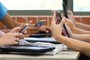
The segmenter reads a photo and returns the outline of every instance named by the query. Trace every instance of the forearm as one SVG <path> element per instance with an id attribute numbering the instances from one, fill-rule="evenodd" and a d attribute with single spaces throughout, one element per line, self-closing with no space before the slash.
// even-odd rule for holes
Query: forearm
<path id="1" fill-rule="evenodd" d="M 1 23 L 4 23 L 7 27 L 8 28 L 13 28 L 19 26 L 19 24 L 15 22 L 16 21 L 12 19 L 8 13 L 1 21 L 3 22 Z"/>
<path id="2" fill-rule="evenodd" d="M 90 34 L 76 34 L 72 33 L 72 32 L 68 26 L 67 26 L 70 37 L 76 39 L 88 42 L 90 42 Z"/>
<path id="3" fill-rule="evenodd" d="M 90 42 L 90 34 L 81 34 L 83 35 L 79 34 L 72 34 L 72 38 L 76 39 L 87 42 Z"/>
<path id="4" fill-rule="evenodd" d="M 85 24 L 77 22 L 76 21 L 76 25 L 75 23 L 76 27 L 86 30 L 90 30 L 90 25 Z"/>
<path id="5" fill-rule="evenodd" d="M 90 34 L 90 31 L 85 30 L 75 27 L 74 27 L 71 29 L 73 33 L 78 34 Z"/>
<path id="6" fill-rule="evenodd" d="M 74 39 L 63 36 L 57 35 L 59 36 L 54 36 L 56 39 L 58 41 L 65 44 L 66 45 L 70 48 L 77 50 L 89 56 L 90 56 L 90 46 L 89 48 L 90 44 L 85 42 L 84 42 Z"/>

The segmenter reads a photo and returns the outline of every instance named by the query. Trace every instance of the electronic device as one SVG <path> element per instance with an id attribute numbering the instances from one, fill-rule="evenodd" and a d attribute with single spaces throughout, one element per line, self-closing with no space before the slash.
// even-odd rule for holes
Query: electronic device
<path id="1" fill-rule="evenodd" d="M 30 25 L 28 24 L 24 25 L 23 25 L 21 30 L 18 32 L 23 33 L 29 29 Z"/>
<path id="2" fill-rule="evenodd" d="M 57 12 L 56 10 L 56 24 L 59 24 L 61 22 L 62 18 L 60 14 L 60 13 L 59 9 Z"/>
<path id="3" fill-rule="evenodd" d="M 16 45 L 12 46 L 7 47 L 9 46 L 1 47 L 0 48 L 0 49 L 2 53 L 5 52 L 9 53 L 12 52 L 16 53 L 14 52 L 18 53 L 31 54 L 35 54 L 33 55 L 39 54 L 43 54 L 43 53 L 51 51 L 55 49 L 55 47 L 49 44 L 41 43 L 31 43 L 33 44 L 28 45 L 30 44 L 26 45 L 28 44 L 24 45 L 17 45 L 15 46 Z"/>
<path id="4" fill-rule="evenodd" d="M 40 27 L 45 24 L 45 20 L 42 20 L 38 22 L 35 24 L 35 27 Z"/>
<path id="5" fill-rule="evenodd" d="M 63 8 L 63 12 L 65 17 L 68 18 L 67 11 L 67 1 L 63 0 L 63 5 L 62 3 Z M 65 24 L 64 23 L 64 28 L 68 37 L 70 37 L 69 32 L 68 33 L 67 28 Z"/>
<path id="6" fill-rule="evenodd" d="M 56 21 L 57 19 L 56 24 L 59 24 L 62 20 L 62 18 L 60 14 L 60 11 L 56 11 Z M 67 36 L 70 37 L 70 36 L 68 32 L 65 24 L 63 24 L 64 29 Z"/>
<path id="7" fill-rule="evenodd" d="M 46 30 L 49 32 L 47 33 L 44 31 L 39 31 L 35 34 L 30 35 L 30 37 L 51 37 L 52 36 L 51 31 L 51 29 L 50 31 L 47 27 Z M 35 27 L 42 27 L 40 26 L 45 25 L 46 20 L 41 20 L 35 24 Z"/>
<path id="8" fill-rule="evenodd" d="M 67 11 L 67 7 L 63 1 L 63 12 L 65 17 L 68 18 Z"/>

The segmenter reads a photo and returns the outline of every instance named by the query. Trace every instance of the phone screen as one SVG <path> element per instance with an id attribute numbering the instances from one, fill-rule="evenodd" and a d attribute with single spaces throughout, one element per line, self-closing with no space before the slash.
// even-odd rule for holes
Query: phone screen
<path id="1" fill-rule="evenodd" d="M 62 18 L 60 14 L 60 11 L 56 11 L 56 24 L 59 24 L 61 22 Z"/>
<path id="2" fill-rule="evenodd" d="M 42 20 L 38 22 L 35 24 L 35 27 L 40 27 L 45 24 L 45 20 Z"/>
<path id="3" fill-rule="evenodd" d="M 19 32 L 22 33 L 23 33 L 29 29 L 29 24 L 26 25 L 25 24 Z"/>

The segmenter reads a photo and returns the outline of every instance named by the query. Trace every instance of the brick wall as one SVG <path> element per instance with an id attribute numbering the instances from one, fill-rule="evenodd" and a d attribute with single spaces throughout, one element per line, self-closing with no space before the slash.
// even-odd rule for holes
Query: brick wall
<path id="1" fill-rule="evenodd" d="M 52 16 L 11 16 L 16 22 L 25 23 L 30 22 L 28 21 L 32 21 L 32 24 L 34 24 L 38 22 L 40 20 L 46 20 L 46 25 L 50 25 L 52 18 Z M 75 16 L 76 21 L 87 24 L 90 24 L 90 16 Z M 0 29 L 6 28 L 5 27 L 0 21 Z"/>
<path id="2" fill-rule="evenodd" d="M 79 22 L 84 23 L 90 25 L 90 16 L 75 16 L 75 20 Z"/>
<path id="3" fill-rule="evenodd" d="M 17 22 L 24 23 L 28 23 L 26 22 L 32 21 L 32 24 L 34 24 L 38 22 L 40 20 L 46 20 L 46 25 L 50 25 L 51 19 L 52 21 L 52 16 L 11 16 L 11 18 L 12 18 Z M 0 21 L 0 29 L 6 28 L 5 27 Z"/>

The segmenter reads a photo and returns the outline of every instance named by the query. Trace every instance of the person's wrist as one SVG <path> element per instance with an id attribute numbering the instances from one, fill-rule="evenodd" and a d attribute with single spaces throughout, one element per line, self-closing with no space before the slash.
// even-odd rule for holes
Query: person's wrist
<path id="1" fill-rule="evenodd" d="M 52 31 L 53 36 L 56 37 L 62 34 Z"/>

